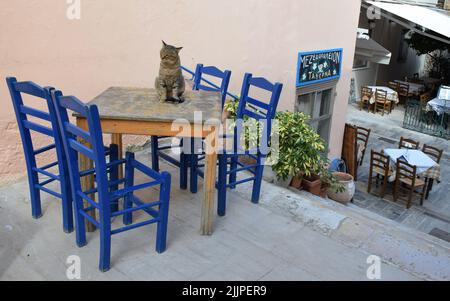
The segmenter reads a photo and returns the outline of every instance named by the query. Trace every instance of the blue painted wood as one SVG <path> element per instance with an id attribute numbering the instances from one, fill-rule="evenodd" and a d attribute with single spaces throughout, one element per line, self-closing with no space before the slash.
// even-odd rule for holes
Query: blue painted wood
<path id="1" fill-rule="evenodd" d="M 67 172 L 67 167 L 61 141 L 57 119 L 52 102 L 50 92 L 53 88 L 43 88 L 36 84 L 30 81 L 22 82 L 18 82 L 16 78 L 8 77 L 6 80 L 11 97 L 22 142 L 26 162 L 32 212 L 32 216 L 37 219 L 42 216 L 41 199 L 41 191 L 61 199 L 62 201 L 62 210 L 63 230 L 67 233 L 73 232 L 73 223 L 72 200 L 70 192 L 70 185 L 66 176 Z M 33 144 L 31 132 L 35 132 L 52 138 L 54 143 L 36 150 Z M 47 154 L 50 151 L 55 151 L 57 156 L 57 161 L 49 164 L 43 167 L 38 168 L 36 157 Z M 47 105 L 47 112 L 31 107 L 35 103 L 25 106 L 21 95 L 30 95 L 35 97 L 34 102 L 45 101 Z M 59 181 L 60 192 L 54 191 L 45 186 L 55 181 Z M 50 123 L 50 127 L 39 124 L 28 120 L 28 116 L 42 120 L 45 125 Z M 56 175 L 47 170 L 56 166 L 58 166 L 58 174 Z M 49 179 L 39 183 L 39 174 L 49 177 Z"/>
<path id="2" fill-rule="evenodd" d="M 219 177 L 217 185 L 218 189 L 218 215 L 223 217 L 226 213 L 226 198 L 227 188 L 233 189 L 238 185 L 253 181 L 252 195 L 251 201 L 258 204 L 260 197 L 264 165 L 265 152 L 261 152 L 261 147 L 267 147 L 268 141 L 264 140 L 261 142 L 267 145 L 259 145 L 257 148 L 250 151 L 242 152 L 238 144 L 241 139 L 238 135 L 237 127 L 234 132 L 234 146 L 233 150 L 219 155 Z M 272 122 L 275 118 L 277 108 L 283 85 L 279 83 L 272 84 L 267 80 L 263 78 L 254 78 L 251 74 L 247 73 L 244 77 L 237 114 L 237 125 L 242 124 L 244 120 L 249 118 L 264 122 L 263 133 L 263 137 L 270 137 L 272 129 Z M 248 96 L 251 87 L 263 89 L 271 93 L 269 101 L 261 101 Z M 246 166 L 239 162 L 239 158 L 247 154 L 257 162 Z M 247 171 L 255 176 L 241 180 L 237 181 L 237 173 Z M 254 111 L 250 111 L 248 108 L 250 104 Z M 229 175 L 229 183 L 227 183 L 227 175 Z"/>
<path id="3" fill-rule="evenodd" d="M 85 228 L 85 219 L 89 220 L 100 229 L 100 246 L 99 269 L 103 272 L 110 270 L 111 236 L 151 224 L 157 223 L 156 251 L 160 253 L 165 251 L 166 247 L 168 215 L 171 183 L 170 174 L 166 172 L 158 173 L 135 159 L 134 154 L 127 152 L 125 160 L 118 160 L 118 150 L 116 145 L 110 146 L 109 163 L 105 156 L 106 151 L 103 142 L 101 124 L 97 106 L 93 105 L 89 106 L 82 103 L 74 97 L 64 97 L 60 91 L 53 91 L 52 96 L 63 142 L 65 154 L 68 159 L 68 164 L 72 194 L 75 204 L 76 239 L 79 247 L 85 246 L 87 242 Z M 134 196 L 134 192 L 158 185 L 160 189 L 159 199 L 144 203 Z M 89 130 L 85 131 L 73 124 L 68 117 L 68 109 L 82 117 L 86 118 Z M 93 171 L 80 171 L 78 161 L 79 154 L 90 155 L 94 163 Z M 82 175 L 91 174 L 95 175 L 97 187 L 88 191 L 82 191 L 81 182 Z M 135 211 L 143 211 L 149 215 L 151 219 L 134 224 L 132 216 Z M 150 179 L 150 182 L 134 185 L 134 175 L 137 170 Z M 111 218 L 122 215 L 124 226 L 117 229 L 112 229 Z M 125 181 L 118 180 L 118 167 L 125 163 Z M 97 220 L 91 217 L 88 213 L 97 207 L 99 215 Z M 90 147 L 82 145 L 76 141 L 85 138 L 90 141 Z M 124 200 L 123 210 L 119 209 L 118 202 L 120 198 Z M 97 203 L 87 195 L 97 193 Z M 118 188 L 118 184 L 124 182 L 125 186 L 122 190 Z M 89 203 L 90 207 L 85 208 L 84 199 Z"/>
<path id="4" fill-rule="evenodd" d="M 190 171 L 190 189 L 192 193 L 197 193 L 198 189 L 198 161 L 199 163 L 198 155 L 194 153 L 194 148 L 191 149 L 191 154 L 187 154 L 181 153 L 179 161 L 164 153 L 161 151 L 167 149 L 167 147 L 159 147 L 159 140 L 166 137 L 151 137 L 151 146 L 152 166 L 154 170 L 159 170 L 159 159 L 161 158 L 180 168 L 180 188 L 184 190 L 187 188 L 187 178 L 188 168 Z M 223 71 L 214 66 L 204 66 L 198 63 L 195 73 L 186 68 L 182 69 L 194 76 L 193 77 L 193 90 L 200 90 L 204 91 L 217 92 L 221 94 L 222 108 L 223 108 L 228 92 L 229 83 L 231 78 L 231 71 L 227 70 Z M 220 84 L 216 84 L 205 78 L 205 76 L 209 76 L 217 78 L 220 82 Z M 193 145 L 199 142 L 193 139 L 192 138 L 191 145 Z"/>

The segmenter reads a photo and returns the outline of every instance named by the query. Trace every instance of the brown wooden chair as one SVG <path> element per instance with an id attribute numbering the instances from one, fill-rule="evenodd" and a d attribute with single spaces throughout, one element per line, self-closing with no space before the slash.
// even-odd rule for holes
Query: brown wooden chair
<path id="1" fill-rule="evenodd" d="M 407 84 L 399 83 L 398 87 L 398 91 L 400 103 L 405 104 L 406 104 L 409 99 L 411 96 L 411 94 L 409 92 L 410 89 L 409 84 Z"/>
<path id="2" fill-rule="evenodd" d="M 399 83 L 393 81 L 389 81 L 388 83 L 388 87 L 392 89 L 393 90 L 398 92 L 399 90 Z"/>
<path id="3" fill-rule="evenodd" d="M 357 129 L 357 138 L 358 152 L 361 152 L 361 158 L 359 158 L 359 163 L 358 161 L 359 166 L 362 166 L 364 159 L 370 136 L 371 133 L 371 129 L 367 129 L 363 127 L 358 126 Z"/>
<path id="4" fill-rule="evenodd" d="M 375 113 L 379 111 L 381 111 L 383 117 L 385 112 L 390 113 L 391 109 L 391 102 L 387 100 L 387 92 L 383 90 L 379 90 L 377 89 L 375 93 L 375 104 L 374 111 Z"/>
<path id="5" fill-rule="evenodd" d="M 361 90 L 361 98 L 359 104 L 359 109 L 362 110 L 366 105 L 368 112 L 370 108 L 370 100 L 372 97 L 372 89 L 371 89 L 367 87 L 362 87 Z"/>
<path id="6" fill-rule="evenodd" d="M 428 102 L 432 99 L 431 94 L 431 92 L 425 92 L 420 95 L 420 100 L 421 106 L 426 106 Z"/>
<path id="7" fill-rule="evenodd" d="M 371 193 L 374 177 L 376 181 L 376 185 L 378 188 L 380 180 L 384 181 L 383 182 L 380 197 L 383 198 L 386 192 L 389 177 L 392 176 L 392 172 L 390 169 L 390 158 L 382 153 L 376 152 L 372 150 L 371 152 L 370 169 L 368 187 L 368 193 Z"/>
<path id="8" fill-rule="evenodd" d="M 418 194 L 420 197 L 420 204 L 422 207 L 426 192 L 426 182 L 422 180 L 417 177 L 417 170 L 416 166 L 411 165 L 402 159 L 398 159 L 396 166 L 396 178 L 394 186 L 394 201 L 397 202 L 400 198 L 400 192 L 407 192 L 407 198 L 405 199 L 407 202 L 407 209 L 411 208 L 413 194 Z"/>
<path id="9" fill-rule="evenodd" d="M 414 140 L 401 137 L 399 144 L 399 149 L 407 149 L 418 150 L 420 146 L 420 143 Z"/>
<path id="10" fill-rule="evenodd" d="M 439 164 L 441 160 L 443 154 L 443 150 L 436 148 L 426 144 L 424 144 L 422 151 L 429 156 L 437 163 Z"/>

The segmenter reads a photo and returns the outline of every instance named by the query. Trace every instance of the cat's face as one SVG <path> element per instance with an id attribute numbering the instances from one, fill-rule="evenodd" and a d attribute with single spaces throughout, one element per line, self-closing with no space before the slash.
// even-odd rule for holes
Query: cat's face
<path id="1" fill-rule="evenodd" d="M 160 53 L 161 57 L 162 60 L 167 61 L 174 62 L 178 61 L 179 57 L 179 52 L 181 51 L 182 47 L 177 47 L 179 48 L 166 44 L 163 40 L 163 46 Z"/>

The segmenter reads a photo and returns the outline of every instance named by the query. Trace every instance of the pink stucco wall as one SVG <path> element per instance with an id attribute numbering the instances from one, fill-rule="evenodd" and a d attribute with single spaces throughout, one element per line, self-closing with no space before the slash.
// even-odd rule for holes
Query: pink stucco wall
<path id="1" fill-rule="evenodd" d="M 213 64 L 233 71 L 231 90 L 239 94 L 243 74 L 247 71 L 285 84 L 280 109 L 293 109 L 295 96 L 295 77 L 298 51 L 316 50 L 343 47 L 344 51 L 343 75 L 338 85 L 331 145 L 331 157 L 340 154 L 355 41 L 355 32 L 358 23 L 360 0 L 226 0 L 81 0 L 81 20 L 70 20 L 65 16 L 68 5 L 65 0 L 20 0 L 10 1 L 0 0 L 0 77 L 2 81 L 6 76 L 11 75 L 23 80 L 32 80 L 42 85 L 51 85 L 85 100 L 89 100 L 106 88 L 113 85 L 152 86 L 158 70 L 161 39 L 183 47 L 182 64 L 193 69 L 196 63 Z M 0 182 L 10 181 L 24 174 L 25 170 L 20 141 L 6 84 L 0 82 Z"/>

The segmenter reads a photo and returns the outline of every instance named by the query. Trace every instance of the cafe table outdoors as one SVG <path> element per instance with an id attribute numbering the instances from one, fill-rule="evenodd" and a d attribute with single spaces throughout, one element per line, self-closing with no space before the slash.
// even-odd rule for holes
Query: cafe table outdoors
<path id="1" fill-rule="evenodd" d="M 155 89 L 139 88 L 111 87 L 92 100 L 89 104 L 98 106 L 103 133 L 111 135 L 111 141 L 119 146 L 120 154 L 122 158 L 122 135 L 131 135 L 181 137 L 179 132 L 189 124 L 191 129 L 187 132 L 183 131 L 183 137 L 206 138 L 206 147 L 204 193 L 201 211 L 200 231 L 202 235 L 211 235 L 213 231 L 214 203 L 216 174 L 217 154 L 216 150 L 219 128 L 222 118 L 221 96 L 217 93 L 201 91 L 187 91 L 184 95 L 185 101 L 182 103 L 160 102 Z M 91 169 L 93 164 L 91 160 L 84 156 L 80 156 L 80 167 L 84 170 Z M 83 178 L 82 184 L 85 191 L 94 187 L 94 178 L 91 176 Z M 86 119 L 76 115 L 78 126 L 84 129 L 88 128 Z M 89 230 L 94 230 L 93 225 L 88 225 Z"/>
<path id="2" fill-rule="evenodd" d="M 425 84 L 415 83 L 399 80 L 395 80 L 395 82 L 400 84 L 409 85 L 409 94 L 415 95 L 419 95 L 423 92 L 425 91 Z"/>
<path id="3" fill-rule="evenodd" d="M 399 99 L 398 92 L 388 87 L 384 86 L 368 86 L 367 88 L 371 89 L 373 93 L 371 98 L 369 101 L 370 104 L 374 104 L 375 102 L 375 94 L 376 90 L 381 90 L 386 92 L 387 94 L 386 99 L 387 97 L 387 100 L 396 103 L 394 104 L 398 104 L 399 103 Z"/>
<path id="4" fill-rule="evenodd" d="M 404 149 L 385 149 L 384 152 L 390 158 L 391 162 L 390 166 L 393 168 L 396 166 L 397 159 L 402 158 L 412 165 L 416 166 L 418 175 L 419 177 L 431 180 L 427 184 L 426 194 L 426 198 L 428 198 L 428 195 L 432 188 L 433 181 L 441 182 L 441 170 L 440 165 L 431 158 L 426 154 L 420 150 Z M 395 170 L 393 170 L 393 175 L 389 179 L 390 182 L 394 182 L 396 177 Z"/>

